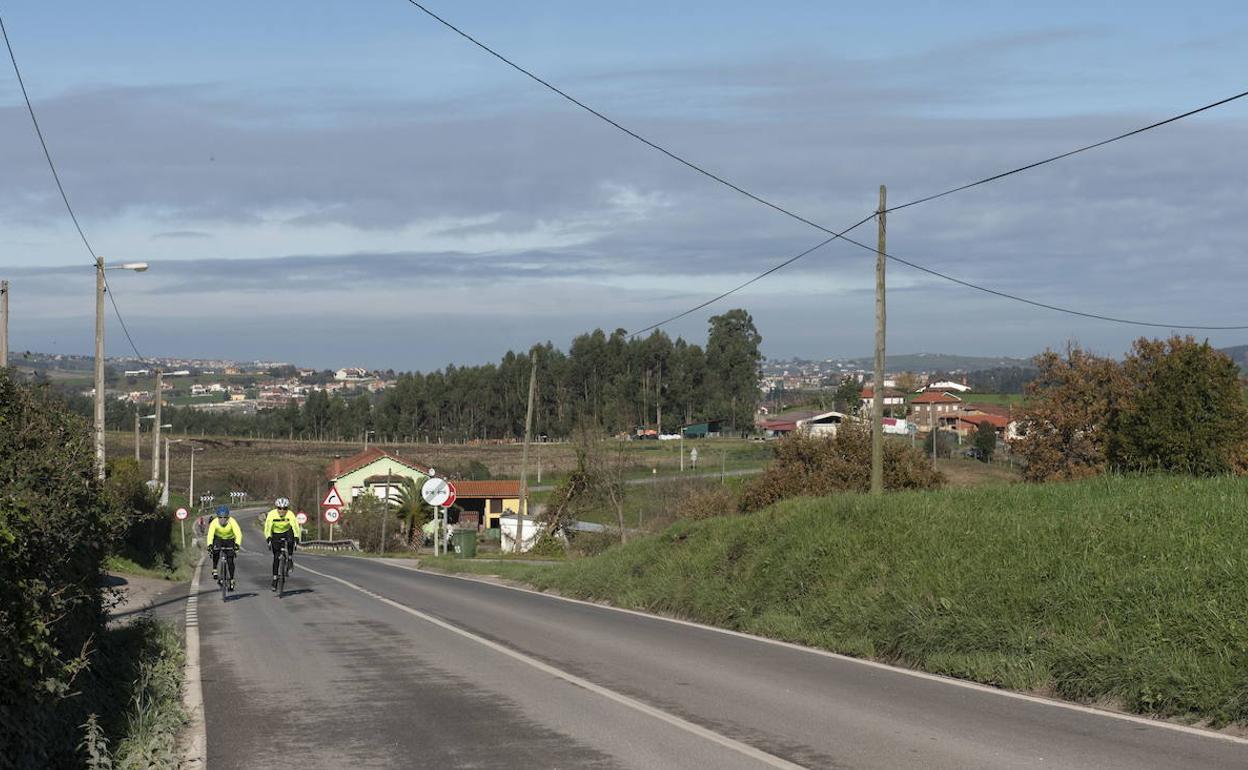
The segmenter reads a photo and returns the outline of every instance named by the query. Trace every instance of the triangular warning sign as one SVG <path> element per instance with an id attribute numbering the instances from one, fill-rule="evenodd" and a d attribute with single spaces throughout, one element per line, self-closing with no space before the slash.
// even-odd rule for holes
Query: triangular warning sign
<path id="1" fill-rule="evenodd" d="M 341 507 L 343 503 L 342 499 L 336 487 L 331 487 L 321 505 L 324 507 Z"/>

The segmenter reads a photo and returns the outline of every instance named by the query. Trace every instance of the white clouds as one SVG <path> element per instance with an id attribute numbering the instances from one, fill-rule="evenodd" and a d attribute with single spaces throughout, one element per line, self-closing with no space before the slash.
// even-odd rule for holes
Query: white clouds
<path id="1" fill-rule="evenodd" d="M 81 90 L 41 105 L 72 196 L 101 252 L 154 262 L 148 277 L 118 287 L 138 319 L 159 319 L 173 296 L 181 315 L 209 323 L 221 313 L 272 320 L 255 297 L 277 289 L 292 299 L 290 314 L 310 320 L 337 319 L 322 334 L 362 321 L 404 324 L 436 316 L 449 333 L 488 312 L 514 334 L 558 327 L 569 338 L 587 322 L 606 327 L 644 325 L 711 296 L 820 241 L 822 235 L 756 205 L 556 101 L 536 109 L 516 101 L 488 110 L 452 103 L 324 94 L 277 104 L 219 87 Z M 835 228 L 873 209 L 876 185 L 886 182 L 895 203 L 1148 122 L 1138 115 L 976 118 L 986 99 L 1028 70 L 1007 45 L 1011 68 L 979 81 L 977 95 L 938 85 L 970 66 L 953 48 L 898 62 L 855 63 L 814 56 L 625 74 L 607 90 L 639 110 L 619 117 L 663 143 L 744 185 Z M 1234 322 L 1248 278 L 1241 270 L 1248 161 L 1238 152 L 1245 110 L 1228 108 L 1043 170 L 890 216 L 890 250 L 972 280 L 1047 301 L 1121 315 L 1162 315 L 1190 322 Z M 861 352 L 837 347 L 870 326 L 855 304 L 871 289 L 873 257 L 849 245 L 834 244 L 731 300 L 757 310 L 771 352 Z M 1118 340 L 1130 332 L 1068 320 L 974 295 L 895 267 L 889 278 L 899 306 L 893 333 L 915 351 L 924 347 L 1028 353 L 1045 334 L 1055 345 L 1073 329 Z M 0 107 L 0 163 L 9 172 L 0 191 L 0 268 L 82 260 L 18 107 Z M 28 318 L 69 319 L 64 294 L 90 293 L 89 279 L 26 275 Z M 808 317 L 836 330 L 821 350 L 795 350 L 811 337 Z M 281 358 L 289 335 L 256 330 Z M 990 315 L 991 324 L 968 322 L 967 313 Z"/>

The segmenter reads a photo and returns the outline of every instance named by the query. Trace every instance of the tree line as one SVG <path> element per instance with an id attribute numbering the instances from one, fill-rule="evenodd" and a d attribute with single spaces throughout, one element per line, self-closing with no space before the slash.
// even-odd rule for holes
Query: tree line
<path id="1" fill-rule="evenodd" d="M 705 347 L 657 330 L 644 337 L 632 337 L 622 328 L 608 334 L 600 329 L 574 337 L 566 352 L 547 342 L 528 351 L 508 352 L 499 362 L 475 366 L 451 366 L 432 372 L 399 374 L 394 385 L 378 394 L 342 395 L 313 390 L 303 403 L 246 415 L 166 407 L 164 413 L 178 432 L 352 441 L 373 430 L 377 441 L 458 441 L 522 438 L 533 357 L 538 361 L 534 432 L 560 438 L 569 436 L 579 423 L 586 420 L 613 434 L 641 427 L 674 433 L 683 424 L 710 419 L 724 420 L 726 430 L 752 431 L 761 375 L 761 337 L 749 313 L 738 308 L 710 318 Z M 106 423 L 114 430 L 132 429 L 135 407 L 118 401 L 107 406 Z M 89 416 L 90 399 L 69 397 L 72 407 Z"/>

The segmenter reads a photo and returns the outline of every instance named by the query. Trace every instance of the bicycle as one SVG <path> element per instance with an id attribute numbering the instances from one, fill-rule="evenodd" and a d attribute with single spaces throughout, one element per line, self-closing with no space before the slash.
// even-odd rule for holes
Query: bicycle
<path id="1" fill-rule="evenodd" d="M 276 595 L 278 598 L 282 598 L 287 577 L 289 573 L 290 563 L 290 555 L 287 547 L 284 546 L 279 549 L 279 558 Z"/>
<path id="2" fill-rule="evenodd" d="M 237 547 L 227 547 L 223 546 L 220 548 L 224 562 L 221 567 L 217 581 L 221 589 L 222 602 L 228 601 L 228 595 L 235 578 L 235 565 L 234 561 Z"/>

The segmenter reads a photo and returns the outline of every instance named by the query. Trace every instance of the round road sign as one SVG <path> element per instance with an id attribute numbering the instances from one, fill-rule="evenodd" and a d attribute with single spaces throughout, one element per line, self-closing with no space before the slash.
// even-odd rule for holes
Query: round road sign
<path id="1" fill-rule="evenodd" d="M 448 506 L 454 502 L 455 498 L 454 486 L 444 478 L 432 477 L 423 484 L 421 492 L 425 502 L 432 506 Z"/>
<path id="2" fill-rule="evenodd" d="M 325 521 L 331 524 L 336 523 L 340 518 L 340 511 L 336 508 L 326 508 L 324 512 L 324 517 Z"/>
<path id="3" fill-rule="evenodd" d="M 187 509 L 183 507 L 180 507 L 176 510 L 175 515 L 178 520 L 187 520 L 189 513 Z"/>
<path id="4" fill-rule="evenodd" d="M 296 515 L 296 521 L 301 525 L 307 524 L 308 518 L 306 513 L 300 510 Z"/>

